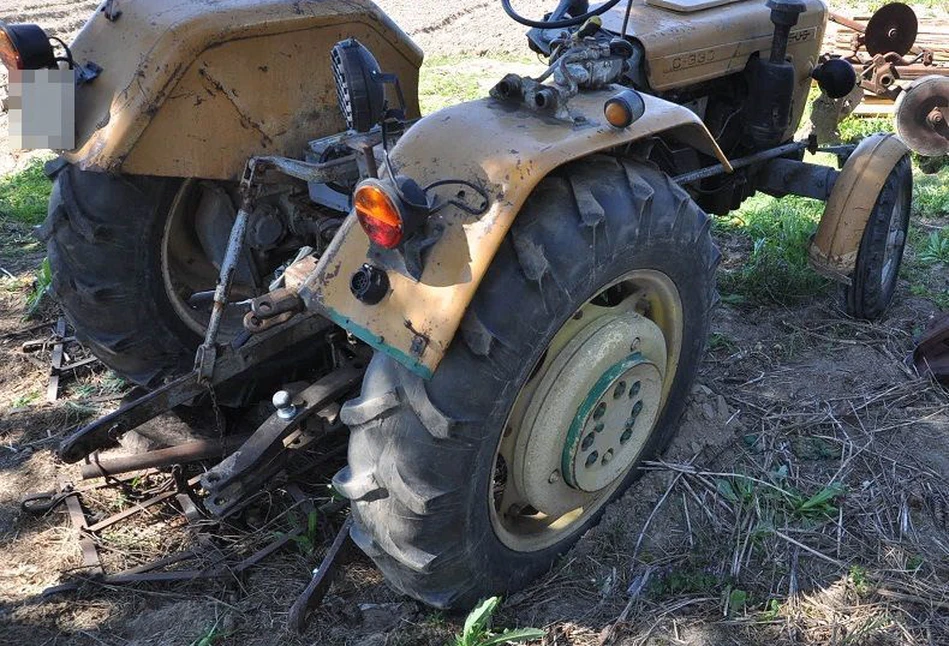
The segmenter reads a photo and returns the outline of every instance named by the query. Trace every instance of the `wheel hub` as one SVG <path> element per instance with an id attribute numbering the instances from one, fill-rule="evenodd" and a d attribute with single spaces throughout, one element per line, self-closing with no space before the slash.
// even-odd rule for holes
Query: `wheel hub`
<path id="1" fill-rule="evenodd" d="M 667 357 L 664 335 L 656 324 L 634 311 L 605 314 L 570 332 L 571 338 L 556 352 L 531 397 L 515 447 L 513 473 L 518 488 L 534 508 L 548 515 L 558 515 L 583 506 L 618 483 L 638 457 L 650 435 L 661 406 L 663 380 Z"/>
<path id="2" fill-rule="evenodd" d="M 592 493 L 602 490 L 628 469 L 642 449 L 642 442 L 632 440 L 645 440 L 657 416 L 661 394 L 662 376 L 656 365 L 644 360 L 640 353 L 634 352 L 605 371 L 580 406 L 567 435 L 562 454 L 562 471 L 566 483 L 573 488 Z"/>

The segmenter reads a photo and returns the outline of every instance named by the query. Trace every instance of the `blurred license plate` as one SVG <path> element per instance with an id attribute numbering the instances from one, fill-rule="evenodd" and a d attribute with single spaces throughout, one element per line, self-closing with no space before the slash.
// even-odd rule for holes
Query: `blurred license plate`
<path id="1" fill-rule="evenodd" d="M 9 145 L 13 149 L 60 149 L 67 150 L 75 148 L 75 72 L 71 70 L 43 70 L 14 70 L 10 72 L 9 87 L 9 96 L 7 100 L 8 114 Z"/>

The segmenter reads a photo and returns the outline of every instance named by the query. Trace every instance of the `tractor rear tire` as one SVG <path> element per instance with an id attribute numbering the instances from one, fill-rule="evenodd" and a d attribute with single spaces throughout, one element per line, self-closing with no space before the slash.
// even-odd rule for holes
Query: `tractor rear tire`
<path id="1" fill-rule="evenodd" d="M 880 192 L 863 233 L 850 286 L 844 287 L 844 303 L 847 314 L 857 319 L 872 320 L 881 317 L 892 301 L 896 288 L 910 220 L 913 181 L 910 156 L 906 155 L 892 169 Z"/>
<path id="2" fill-rule="evenodd" d="M 119 175 L 82 171 L 68 164 L 55 177 L 47 218 L 39 233 L 46 242 L 52 277 L 53 290 L 77 336 L 104 364 L 136 384 L 151 388 L 191 368 L 199 337 L 185 325 L 175 312 L 165 288 L 161 266 L 163 231 L 171 206 L 182 181 L 178 179 Z"/>
<path id="3" fill-rule="evenodd" d="M 710 236 L 710 220 L 683 190 L 653 166 L 597 156 L 567 165 L 541 181 L 526 203 L 497 254 L 465 316 L 458 334 L 430 381 L 425 381 L 385 354 L 377 353 L 369 366 L 360 397 L 344 405 L 341 418 L 352 428 L 347 465 L 335 478 L 336 488 L 352 501 L 354 541 L 374 560 L 392 586 L 434 607 L 469 607 L 482 598 L 519 589 L 544 572 L 601 516 L 606 504 L 620 496 L 641 475 L 638 465 L 660 453 L 673 437 L 704 353 L 711 311 L 717 300 L 714 277 L 720 255 Z M 597 505 L 555 536 L 557 540 L 536 549 L 513 549 L 497 528 L 494 496 L 500 438 L 519 393 L 545 359 L 547 347 L 561 328 L 578 319 L 579 305 L 607 293 L 603 287 L 636 271 L 667 276 L 681 305 L 681 332 L 677 366 L 642 449 L 630 467 L 615 478 Z"/>

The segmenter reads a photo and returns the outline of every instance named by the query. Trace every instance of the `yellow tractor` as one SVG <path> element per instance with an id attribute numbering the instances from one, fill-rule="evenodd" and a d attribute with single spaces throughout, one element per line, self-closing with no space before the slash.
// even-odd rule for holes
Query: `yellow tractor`
<path id="1" fill-rule="evenodd" d="M 306 364 L 313 383 L 276 392 L 273 413 L 246 444 L 205 474 L 200 487 L 208 511 L 223 514 L 266 481 L 273 456 L 316 427 L 349 432 L 348 465 L 335 476 L 334 487 L 352 503 L 352 537 L 398 589 L 437 607 L 466 606 L 487 595 L 517 589 L 548 569 L 640 475 L 640 464 L 658 455 L 673 437 L 704 353 L 720 255 L 710 235 L 710 214 L 726 214 L 756 192 L 806 196 L 828 202 L 809 254 L 816 270 L 842 283 L 848 314 L 869 319 L 881 315 L 893 296 L 910 214 L 912 179 L 908 148 L 894 135 L 874 135 L 856 145 L 821 148 L 822 141 L 794 139 L 814 79 L 831 100 L 849 95 L 857 80 L 849 62 L 819 59 L 828 11 L 822 0 L 614 0 L 598 5 L 564 0 L 542 19 L 524 18 L 505 0 L 500 8 L 529 30 L 528 44 L 550 67 L 536 79 L 508 73 L 486 96 L 419 118 L 417 89 L 422 52 L 369 0 L 222 0 L 214 3 L 150 0 L 97 11 L 69 47 L 49 41 L 34 25 L 0 25 L 0 57 L 13 75 L 48 66 L 75 70 L 76 145 L 48 168 L 56 185 L 42 233 L 47 242 L 55 292 L 77 335 L 105 363 L 149 392 L 66 439 L 59 452 L 75 463 L 162 410 L 184 403 L 201 404 L 207 390 L 232 398 L 256 380 Z M 802 161 L 806 150 L 836 153 L 840 169 Z"/>

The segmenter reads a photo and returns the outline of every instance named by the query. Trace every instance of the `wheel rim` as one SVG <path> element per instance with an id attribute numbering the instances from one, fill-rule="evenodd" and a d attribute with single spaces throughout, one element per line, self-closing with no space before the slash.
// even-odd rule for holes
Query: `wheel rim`
<path id="1" fill-rule="evenodd" d="M 175 312 L 186 326 L 200 336 L 204 335 L 208 324 L 223 251 L 227 243 L 230 227 L 236 214 L 230 196 L 220 185 L 189 179 L 184 181 L 173 201 L 163 232 L 161 252 L 161 271 L 166 293 Z M 225 311 L 220 330 L 220 340 L 225 342 L 236 336 L 243 328 L 242 322 L 248 306 L 237 303 L 262 293 L 262 278 L 246 251 L 232 285 L 231 302 Z"/>
<path id="2" fill-rule="evenodd" d="M 906 188 L 901 182 L 890 215 L 881 271 L 881 284 L 885 286 L 895 279 L 898 266 L 900 261 L 905 240 L 904 217 L 904 209 Z"/>
<path id="3" fill-rule="evenodd" d="M 494 532 L 505 545 L 517 551 L 538 551 L 559 542 L 603 507 L 634 467 L 657 426 L 674 378 L 682 342 L 683 318 L 681 302 L 672 279 L 655 270 L 633 270 L 599 290 L 565 322 L 551 340 L 516 397 L 494 456 L 494 477 L 488 500 Z"/>

